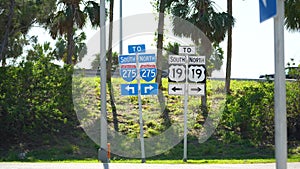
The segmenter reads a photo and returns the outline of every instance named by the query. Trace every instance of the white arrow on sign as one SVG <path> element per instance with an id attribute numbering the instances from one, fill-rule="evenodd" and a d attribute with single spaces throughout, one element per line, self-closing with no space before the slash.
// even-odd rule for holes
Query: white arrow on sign
<path id="1" fill-rule="evenodd" d="M 267 0 L 262 0 L 263 3 L 266 8 L 267 6 Z"/>
<path id="2" fill-rule="evenodd" d="M 130 87 L 128 84 L 125 89 L 129 92 L 131 89 L 131 93 L 134 93 L 134 87 Z"/>
<path id="3" fill-rule="evenodd" d="M 149 86 L 144 88 L 144 93 L 148 93 L 148 91 L 153 91 L 151 90 L 155 88 L 151 85 L 149 85 Z"/>

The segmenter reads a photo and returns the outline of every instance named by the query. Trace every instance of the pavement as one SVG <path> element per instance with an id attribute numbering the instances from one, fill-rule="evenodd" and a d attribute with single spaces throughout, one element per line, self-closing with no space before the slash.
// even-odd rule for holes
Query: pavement
<path id="1" fill-rule="evenodd" d="M 0 163 L 0 169 L 276 169 L 276 163 L 256 164 L 127 164 L 111 163 L 107 164 L 97 163 Z M 294 163 L 288 163 L 287 169 L 300 169 L 300 162 L 296 162 Z"/>

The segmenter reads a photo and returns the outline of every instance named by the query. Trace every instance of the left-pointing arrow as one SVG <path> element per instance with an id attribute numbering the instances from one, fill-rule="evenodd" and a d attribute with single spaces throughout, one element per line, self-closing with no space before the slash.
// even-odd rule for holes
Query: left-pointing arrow
<path id="1" fill-rule="evenodd" d="M 171 89 L 175 92 L 178 90 L 182 90 L 182 88 L 178 88 L 175 86 Z"/>
<path id="2" fill-rule="evenodd" d="M 125 88 L 129 93 L 131 89 L 131 93 L 134 93 L 134 87 L 130 87 L 130 85 L 127 85 Z"/>

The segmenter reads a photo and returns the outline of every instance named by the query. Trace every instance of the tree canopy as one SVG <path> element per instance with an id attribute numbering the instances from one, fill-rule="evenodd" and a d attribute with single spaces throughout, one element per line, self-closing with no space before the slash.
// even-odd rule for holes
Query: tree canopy
<path id="1" fill-rule="evenodd" d="M 42 0 L 26 0 L 28 1 L 20 0 L 13 0 L 5 1 L 1 0 L 0 3 L 0 62 L 1 60 L 4 67 L 7 58 L 14 58 L 18 57 L 23 53 L 22 48 L 28 43 L 28 39 L 26 36 L 31 27 L 35 24 L 45 22 L 48 18 L 50 13 L 53 12 L 56 0 L 40 1 Z"/>
<path id="2" fill-rule="evenodd" d="M 298 0 L 285 0 L 285 24 L 287 29 L 293 31 L 300 31 L 300 1 Z"/>
<path id="3" fill-rule="evenodd" d="M 77 63 L 72 61 L 77 59 L 75 59 L 74 53 L 76 49 L 74 36 L 76 29 L 82 29 L 87 22 L 88 17 L 92 25 L 92 26 L 96 27 L 100 25 L 100 8 L 99 4 L 93 1 L 75 0 L 77 1 L 71 0 L 60 0 L 57 5 L 58 11 L 51 14 L 52 15 L 49 19 L 47 23 L 47 27 L 50 28 L 50 34 L 52 38 L 56 39 L 58 35 L 66 35 L 67 45 L 67 52 L 66 63 L 68 64 Z M 81 6 L 85 6 L 82 10 Z"/>
<path id="4" fill-rule="evenodd" d="M 226 12 L 217 12 L 214 8 L 214 2 L 210 0 L 199 1 L 197 0 L 177 0 L 173 2 L 173 6 L 171 10 L 172 14 L 177 17 L 181 18 L 192 23 L 204 33 L 208 37 L 211 42 L 219 43 L 224 40 L 228 28 L 234 25 L 234 18 Z M 181 21 L 175 18 L 173 22 L 174 26 L 174 33 L 177 34 L 188 37 L 191 37 L 195 42 L 199 41 L 200 37 L 193 31 L 188 28 L 181 28 L 185 26 Z"/>

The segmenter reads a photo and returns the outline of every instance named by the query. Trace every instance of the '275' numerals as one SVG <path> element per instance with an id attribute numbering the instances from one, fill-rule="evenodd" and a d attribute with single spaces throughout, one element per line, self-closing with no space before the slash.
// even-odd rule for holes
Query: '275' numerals
<path id="1" fill-rule="evenodd" d="M 125 69 L 123 70 L 122 71 L 122 77 L 125 78 L 133 78 L 137 76 L 137 69 Z"/>

